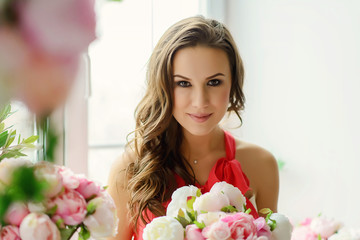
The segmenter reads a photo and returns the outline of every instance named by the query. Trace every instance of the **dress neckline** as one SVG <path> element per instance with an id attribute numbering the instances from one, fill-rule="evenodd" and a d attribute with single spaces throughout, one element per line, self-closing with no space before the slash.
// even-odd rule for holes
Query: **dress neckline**
<path id="1" fill-rule="evenodd" d="M 231 134 L 224 130 L 223 131 L 224 135 L 225 149 L 225 153 L 226 151 L 225 157 L 222 157 L 217 160 L 212 166 L 207 178 L 206 182 L 202 185 L 196 181 L 195 186 L 202 190 L 207 188 L 205 187 L 207 187 L 209 183 L 208 183 L 211 176 L 215 170 L 220 161 L 228 161 L 234 159 L 235 159 L 235 151 L 236 147 L 235 145 L 235 141 Z"/>

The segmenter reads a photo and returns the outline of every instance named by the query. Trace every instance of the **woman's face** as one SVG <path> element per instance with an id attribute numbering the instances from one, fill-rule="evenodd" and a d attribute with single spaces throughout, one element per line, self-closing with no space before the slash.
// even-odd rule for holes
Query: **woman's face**
<path id="1" fill-rule="evenodd" d="M 178 51 L 175 55 L 173 61 L 174 100 L 173 116 L 177 120 L 184 130 L 194 135 L 200 136 L 208 134 L 217 127 L 218 124 L 225 114 L 228 108 L 231 85 L 231 74 L 229 61 L 226 52 L 220 49 L 203 46 L 198 46 L 194 47 L 187 47 Z"/>

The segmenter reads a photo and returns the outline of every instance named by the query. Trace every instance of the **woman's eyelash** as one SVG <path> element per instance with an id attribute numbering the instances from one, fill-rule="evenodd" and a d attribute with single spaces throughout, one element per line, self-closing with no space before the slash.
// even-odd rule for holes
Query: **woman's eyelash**
<path id="1" fill-rule="evenodd" d="M 176 85 L 182 87 L 188 87 L 192 85 L 188 82 L 186 81 L 185 81 L 178 81 L 177 80 Z"/>

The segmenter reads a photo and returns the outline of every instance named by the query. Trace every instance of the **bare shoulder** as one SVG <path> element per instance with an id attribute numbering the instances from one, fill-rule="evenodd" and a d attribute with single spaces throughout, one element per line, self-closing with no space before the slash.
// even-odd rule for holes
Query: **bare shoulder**
<path id="1" fill-rule="evenodd" d="M 133 162 L 134 162 L 135 157 L 135 153 L 128 149 L 126 150 L 125 150 L 123 154 L 116 159 L 115 160 L 112 164 L 111 166 L 109 175 L 108 180 L 109 185 L 111 185 L 116 182 L 126 182 L 126 170 L 129 165 Z"/>
<path id="2" fill-rule="evenodd" d="M 236 139 L 236 158 L 240 163 L 243 171 L 248 178 L 252 189 L 255 195 L 258 209 L 266 208 L 270 208 L 276 212 L 277 210 L 277 205 L 279 189 L 279 177 L 277 161 L 276 160 L 272 153 L 262 147 L 251 143 Z"/>
<path id="3" fill-rule="evenodd" d="M 265 166 L 273 165 L 277 166 L 277 164 L 273 154 L 264 148 L 255 144 L 247 142 L 242 140 L 236 139 L 236 159 L 241 163 L 243 168 L 245 168 L 253 166 L 253 165 L 258 167 Z"/>

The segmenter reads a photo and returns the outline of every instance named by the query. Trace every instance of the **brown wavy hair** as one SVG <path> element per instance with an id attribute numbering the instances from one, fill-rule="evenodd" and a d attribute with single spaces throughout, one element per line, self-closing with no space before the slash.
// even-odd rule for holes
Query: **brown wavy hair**
<path id="1" fill-rule="evenodd" d="M 127 167 L 128 187 L 130 198 L 128 205 L 133 223 L 136 229 L 139 218 L 145 223 L 150 220 L 146 210 L 150 211 L 157 216 L 165 215 L 165 209 L 161 203 L 170 199 L 172 192 L 177 188 L 174 173 L 182 177 L 187 184 L 194 184 L 196 180 L 193 170 L 180 151 L 183 135 L 181 127 L 174 118 L 172 114 L 173 106 L 173 58 L 177 51 L 186 47 L 205 46 L 224 50 L 229 58 L 232 80 L 229 103 L 228 112 L 234 111 L 242 123 L 240 112 L 244 106 L 245 98 L 242 90 L 244 75 L 243 65 L 234 40 L 226 27 L 218 21 L 204 18 L 200 15 L 182 20 L 169 28 L 161 38 L 155 47 L 148 63 L 147 76 L 147 91 L 135 110 L 136 126 L 134 139 L 128 143 L 127 148 L 131 148 L 135 154 L 135 160 Z"/>

